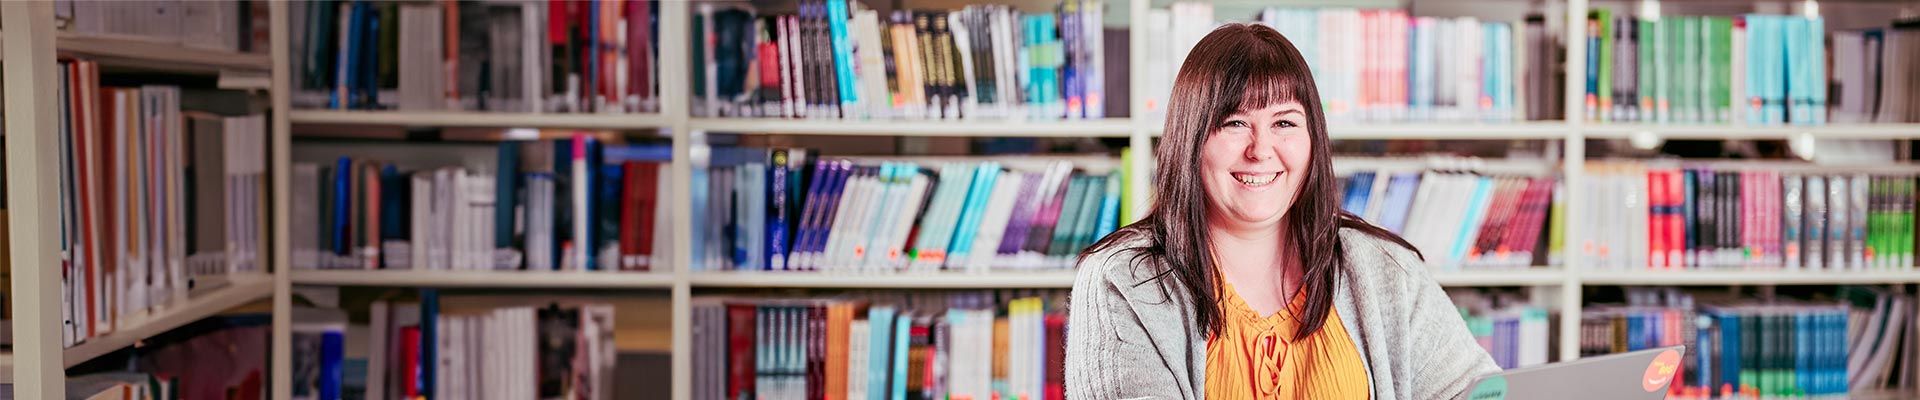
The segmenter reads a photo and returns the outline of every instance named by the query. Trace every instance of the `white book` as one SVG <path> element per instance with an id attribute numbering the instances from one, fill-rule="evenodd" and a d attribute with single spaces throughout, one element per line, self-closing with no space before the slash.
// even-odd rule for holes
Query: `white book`
<path id="1" fill-rule="evenodd" d="M 958 58 L 955 62 L 961 66 L 961 75 L 958 82 L 963 85 L 961 98 L 959 102 L 961 106 L 961 115 L 968 117 L 973 117 L 978 106 L 978 97 L 976 93 L 976 85 L 971 38 L 977 33 L 971 32 L 968 24 L 964 22 L 962 17 L 969 14 L 965 12 L 953 12 L 946 14 L 953 41 L 954 51 Z"/>
<path id="2" fill-rule="evenodd" d="M 1008 171 L 1003 173 L 997 180 L 976 235 L 973 245 L 965 260 L 951 260 L 965 266 L 966 271 L 981 272 L 992 266 L 996 258 L 998 249 L 1010 220 L 1020 187 L 1030 178 L 1032 174 Z"/>
<path id="3" fill-rule="evenodd" d="M 869 321 L 864 319 L 857 319 L 850 322 L 848 335 L 849 339 L 847 359 L 848 366 L 846 391 L 848 400 L 861 400 L 870 398 L 867 392 L 871 378 L 868 377 L 871 335 Z"/>
<path id="4" fill-rule="evenodd" d="M 1378 221 L 1385 207 L 1385 191 L 1394 174 L 1390 171 L 1381 170 L 1375 172 L 1373 181 L 1369 190 L 1368 206 L 1361 217 L 1370 222 Z"/>
<path id="5" fill-rule="evenodd" d="M 365 386 L 370 398 L 384 396 L 388 393 L 387 356 L 392 353 L 388 352 L 390 338 L 388 334 L 391 330 L 390 305 L 389 301 L 383 299 L 372 302 L 369 307 L 370 323 L 368 329 L 370 341 L 367 346 L 367 357 Z"/>
<path id="6" fill-rule="evenodd" d="M 840 264 L 852 268 L 861 268 L 865 258 L 872 249 L 868 247 L 880 224 L 885 207 L 886 200 L 892 191 L 896 190 L 893 184 L 889 183 L 886 176 L 882 175 L 870 178 L 869 184 L 871 188 L 865 195 L 865 206 L 859 209 L 853 228 L 854 232 L 849 237 L 853 239 L 849 244 L 849 253 L 844 254 Z"/>
<path id="7" fill-rule="evenodd" d="M 854 247 L 852 243 L 862 239 L 858 228 L 862 222 L 861 214 L 871 208 L 868 196 L 876 190 L 877 183 L 875 178 L 869 175 L 863 175 L 850 178 L 847 189 L 842 196 L 842 204 L 829 238 L 829 246 L 821 259 L 821 269 L 843 269 L 849 267 L 846 263 Z"/>
<path id="8" fill-rule="evenodd" d="M 413 247 L 410 252 L 411 261 L 410 268 L 423 270 L 430 269 L 428 262 L 430 244 L 429 237 L 432 203 L 432 183 L 428 172 L 420 172 L 409 175 L 410 190 L 410 203 L 411 210 L 409 214 L 410 238 Z"/>
<path id="9" fill-rule="evenodd" d="M 671 163 L 661 163 L 656 166 L 660 170 L 658 174 L 662 178 L 656 180 L 656 194 L 654 227 L 643 227 L 643 229 L 654 229 L 652 252 L 645 264 L 650 266 L 656 271 L 670 268 L 675 263 L 674 252 L 676 248 L 675 237 L 680 237 L 673 230 L 673 218 L 667 217 L 673 215 L 675 194 L 672 190 L 673 186 L 673 168 Z"/>
<path id="10" fill-rule="evenodd" d="M 896 270 L 906 267 L 907 259 L 904 248 L 913 226 L 919 205 L 924 202 L 928 191 L 929 179 L 923 174 L 909 171 L 907 186 L 901 195 L 900 207 L 895 208 L 896 213 L 887 223 L 895 225 L 888 231 L 890 237 L 886 239 L 885 256 L 886 263 L 885 269 Z"/>

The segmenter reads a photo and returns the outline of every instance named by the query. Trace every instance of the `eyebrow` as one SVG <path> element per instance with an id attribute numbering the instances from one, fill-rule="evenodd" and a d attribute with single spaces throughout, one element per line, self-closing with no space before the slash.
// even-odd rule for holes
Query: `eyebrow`
<path id="1" fill-rule="evenodd" d="M 1293 114 L 1300 114 L 1304 115 L 1304 110 L 1300 108 L 1288 108 L 1273 114 L 1276 115 L 1284 115 L 1292 113 Z"/>

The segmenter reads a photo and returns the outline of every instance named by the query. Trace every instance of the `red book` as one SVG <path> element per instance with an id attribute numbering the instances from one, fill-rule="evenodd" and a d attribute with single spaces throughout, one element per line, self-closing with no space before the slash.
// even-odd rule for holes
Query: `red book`
<path id="1" fill-rule="evenodd" d="M 89 174 L 92 158 L 89 149 L 88 132 L 92 122 L 83 116 L 87 109 L 87 97 L 84 93 L 87 86 L 85 75 L 88 71 L 81 61 L 70 61 L 64 65 L 68 70 L 69 95 L 68 99 L 70 128 L 67 134 L 71 135 L 71 144 L 69 150 L 73 152 L 69 161 L 73 166 L 73 191 L 68 205 L 79 219 L 79 226 L 72 230 L 77 244 L 72 260 L 83 268 L 76 277 L 82 280 L 81 290 L 84 297 L 85 316 L 76 316 L 86 319 L 84 338 L 98 335 L 98 322 L 99 298 L 102 294 L 100 284 L 93 240 L 95 234 L 92 211 L 90 206 L 93 196 L 90 189 L 93 180 Z"/>
<path id="2" fill-rule="evenodd" d="M 751 304 L 740 304 L 728 303 L 727 308 L 728 356 L 727 399 L 749 399 L 756 398 L 754 385 L 756 376 L 755 353 L 755 320 L 757 307 Z"/>
<path id="3" fill-rule="evenodd" d="M 458 0 L 444 0 L 442 4 L 443 8 L 443 62 L 445 74 L 444 91 L 444 98 L 450 106 L 459 104 L 459 51 L 460 25 L 459 4 Z"/>
<path id="4" fill-rule="evenodd" d="M 1665 208 L 1666 188 L 1664 171 L 1654 169 L 1650 169 L 1645 172 L 1647 192 L 1646 204 L 1649 213 L 1648 222 L 1648 257 L 1646 266 L 1652 269 L 1659 269 L 1665 267 L 1666 263 L 1665 216 L 1666 212 Z"/>
<path id="5" fill-rule="evenodd" d="M 653 265 L 664 264 L 670 260 L 654 260 L 655 227 L 658 217 L 657 213 L 659 192 L 657 191 L 662 163 L 638 163 L 638 186 L 636 190 L 638 201 L 633 203 L 637 209 L 638 217 L 635 229 L 636 236 L 635 250 L 637 265 L 643 270 L 650 270 Z"/>
<path id="6" fill-rule="evenodd" d="M 398 372 L 400 376 L 399 382 L 397 386 L 406 399 L 418 398 L 421 394 L 421 379 L 432 379 L 432 377 L 419 377 L 421 368 L 420 363 L 420 345 L 421 335 L 419 326 L 408 326 L 400 329 L 399 342 L 400 347 Z"/>
<path id="7" fill-rule="evenodd" d="M 118 232 L 124 232 L 127 228 L 119 224 L 123 223 L 111 217 L 113 211 L 123 207 L 111 193 L 118 193 L 120 174 L 115 172 L 117 164 L 123 160 L 114 156 L 114 146 L 115 140 L 111 139 L 116 127 L 114 115 L 113 100 L 118 89 L 110 88 L 100 89 L 96 82 L 91 91 L 97 97 L 95 102 L 98 106 L 90 117 L 99 122 L 102 129 L 98 145 L 101 162 L 97 174 L 102 192 L 100 201 L 103 221 L 101 225 L 107 229 L 106 234 L 101 235 L 100 247 L 110 255 L 101 259 L 101 269 L 108 281 L 108 285 L 116 290 L 109 290 L 109 304 L 117 305 L 121 290 L 117 286 L 119 255 L 124 254 L 117 239 Z M 108 311 L 110 315 L 109 320 L 117 325 L 118 307 L 110 307 Z"/>
<path id="8" fill-rule="evenodd" d="M 1063 314 L 1048 314 L 1044 316 L 1045 334 L 1045 366 L 1043 393 L 1043 400 L 1065 400 L 1064 392 L 1065 332 L 1067 316 Z"/>
<path id="9" fill-rule="evenodd" d="M 1679 169 L 1668 169 L 1666 173 L 1666 192 L 1667 196 L 1665 205 L 1667 209 L 1666 236 L 1667 243 L 1666 268 L 1671 269 L 1678 269 L 1684 267 L 1684 253 L 1686 246 L 1686 233 L 1687 217 L 1684 212 L 1685 206 L 1685 191 L 1684 172 Z"/>
<path id="10" fill-rule="evenodd" d="M 365 205 L 364 222 L 365 241 L 361 253 L 365 258 L 364 267 L 369 270 L 378 269 L 380 265 L 379 248 L 380 235 L 379 226 L 379 219 L 381 215 L 381 181 L 378 167 L 370 163 L 363 168 L 364 174 L 364 201 Z M 485 269 L 492 269 L 489 264 Z"/>
<path id="11" fill-rule="evenodd" d="M 826 378 L 827 336 L 828 314 L 826 306 L 819 304 L 812 304 L 805 309 L 808 315 L 805 335 L 809 338 L 806 347 L 806 374 L 807 399 L 824 399 L 826 394 L 825 386 Z"/>
<path id="12" fill-rule="evenodd" d="M 638 183 L 641 166 L 637 162 L 629 161 L 622 164 L 621 203 L 627 206 L 621 207 L 620 224 L 618 242 L 620 258 L 618 264 L 621 270 L 639 270 L 641 266 L 637 259 L 639 238 L 638 233 L 639 221 L 641 210 L 639 198 L 642 188 Z"/>

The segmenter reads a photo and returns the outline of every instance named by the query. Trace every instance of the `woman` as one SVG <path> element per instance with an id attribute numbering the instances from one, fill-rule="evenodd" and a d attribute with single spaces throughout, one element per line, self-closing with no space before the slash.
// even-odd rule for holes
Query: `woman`
<path id="1" fill-rule="evenodd" d="M 1292 44 L 1270 27 L 1230 23 L 1213 31 L 1196 45 L 1180 69 L 1170 98 L 1164 138 L 1158 149 L 1157 199 L 1146 218 L 1099 241 L 1081 255 L 1071 301 L 1065 378 L 1070 399 L 1179 398 L 1236 399 L 1299 398 L 1454 398 L 1475 378 L 1499 370 L 1474 340 L 1454 307 L 1427 272 L 1419 253 L 1398 236 L 1340 211 L 1331 166 L 1327 130 L 1319 97 L 1305 60 Z"/>

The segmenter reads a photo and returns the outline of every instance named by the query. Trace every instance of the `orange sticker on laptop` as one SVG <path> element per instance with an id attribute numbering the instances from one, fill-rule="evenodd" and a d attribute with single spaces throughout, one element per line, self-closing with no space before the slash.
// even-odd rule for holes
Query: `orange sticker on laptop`
<path id="1" fill-rule="evenodd" d="M 1645 391 L 1652 392 L 1660 390 L 1668 385 L 1678 370 L 1681 362 L 1680 355 L 1677 351 L 1669 349 L 1663 352 L 1656 357 L 1647 368 L 1641 382 Z"/>

